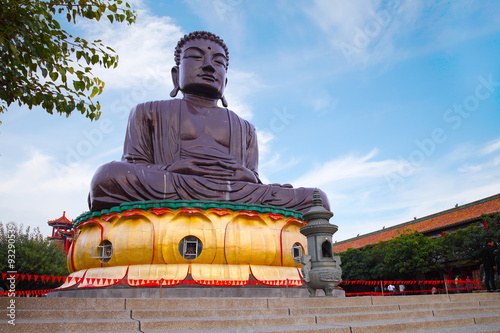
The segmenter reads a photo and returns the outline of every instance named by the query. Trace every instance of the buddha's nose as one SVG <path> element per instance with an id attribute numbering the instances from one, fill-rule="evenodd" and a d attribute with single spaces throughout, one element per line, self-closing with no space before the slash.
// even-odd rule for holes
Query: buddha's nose
<path id="1" fill-rule="evenodd" d="M 215 69 L 211 64 L 207 63 L 209 64 L 205 64 L 202 68 L 202 70 L 207 72 L 214 73 L 215 71 Z"/>

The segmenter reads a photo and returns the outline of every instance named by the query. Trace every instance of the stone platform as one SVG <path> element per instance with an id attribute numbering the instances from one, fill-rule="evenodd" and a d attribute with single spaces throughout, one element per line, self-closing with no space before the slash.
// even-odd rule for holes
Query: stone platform
<path id="1" fill-rule="evenodd" d="M 311 298 L 307 299 L 289 298 L 205 298 L 131 299 L 15 298 L 15 327 L 7 323 L 7 307 L 11 299 L 6 297 L 0 299 L 0 332 L 207 332 L 227 333 L 242 332 L 311 332 L 368 333 L 387 332 L 415 333 L 500 332 L 500 293 L 472 293 L 445 295 L 355 297 L 349 298 Z"/>
<path id="2" fill-rule="evenodd" d="M 273 287 L 250 287 L 241 286 L 237 287 L 164 287 L 160 288 L 126 287 L 116 287 L 75 289 L 57 290 L 50 292 L 46 297 L 53 298 L 146 298 L 150 299 L 169 298 L 201 298 L 210 297 L 221 298 L 236 297 L 251 298 L 274 297 L 280 298 L 284 297 L 289 298 L 308 298 L 309 294 L 306 288 L 302 287 L 279 288 Z"/>
<path id="3" fill-rule="evenodd" d="M 282 287 L 260 286 L 212 287 L 205 286 L 185 287 L 181 286 L 173 287 L 141 287 L 114 286 L 103 288 L 75 288 L 59 290 L 55 290 L 45 295 L 50 298 L 146 298 L 150 299 L 169 298 L 203 298 L 207 297 L 216 298 L 261 298 L 265 297 L 280 298 L 309 298 L 309 293 L 306 287 Z M 345 291 L 337 288 L 334 292 L 334 297 L 345 297 Z M 323 290 L 317 290 L 316 295 L 323 298 L 324 294 Z"/>

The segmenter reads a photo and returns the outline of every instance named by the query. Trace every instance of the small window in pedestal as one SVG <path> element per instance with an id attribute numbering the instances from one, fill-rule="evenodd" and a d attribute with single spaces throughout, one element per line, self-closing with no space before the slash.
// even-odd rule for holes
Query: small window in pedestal
<path id="1" fill-rule="evenodd" d="M 196 259 L 200 254 L 202 250 L 202 244 L 200 240 L 196 237 L 194 236 L 188 236 L 184 238 L 183 238 L 179 244 L 179 251 L 181 254 L 183 258 L 190 260 Z"/>
<path id="2" fill-rule="evenodd" d="M 101 242 L 99 246 L 93 246 L 91 250 L 91 258 L 96 258 L 101 260 L 101 262 L 106 263 L 111 259 L 113 253 L 112 244 L 109 240 L 105 240 Z"/>

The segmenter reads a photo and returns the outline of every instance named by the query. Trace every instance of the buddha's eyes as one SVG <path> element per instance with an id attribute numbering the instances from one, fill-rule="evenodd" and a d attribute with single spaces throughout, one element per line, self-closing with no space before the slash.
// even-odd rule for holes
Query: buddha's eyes
<path id="1" fill-rule="evenodd" d="M 206 56 L 210 56 L 205 54 L 197 49 L 193 48 L 194 49 L 190 49 L 186 50 L 183 56 L 184 59 L 190 59 L 196 61 L 203 61 Z M 227 66 L 227 62 L 226 58 L 222 55 L 218 54 L 215 54 L 212 59 L 212 63 L 216 66 L 220 66 L 226 68 Z"/>
<path id="2" fill-rule="evenodd" d="M 222 59 L 220 59 L 216 58 L 215 60 L 214 58 L 214 63 L 216 63 L 217 64 L 225 67 L 226 65 L 225 61 Z"/>
<path id="3" fill-rule="evenodd" d="M 213 57 L 213 62 L 218 65 L 225 67 L 227 67 L 227 65 L 226 58 L 224 56 L 217 54 L 219 55 L 215 55 L 214 59 Z"/>
<path id="4" fill-rule="evenodd" d="M 195 60 L 199 60 L 203 58 L 203 54 L 200 52 L 196 50 L 190 49 L 192 50 L 187 50 L 184 55 L 184 58 L 195 59 Z"/>

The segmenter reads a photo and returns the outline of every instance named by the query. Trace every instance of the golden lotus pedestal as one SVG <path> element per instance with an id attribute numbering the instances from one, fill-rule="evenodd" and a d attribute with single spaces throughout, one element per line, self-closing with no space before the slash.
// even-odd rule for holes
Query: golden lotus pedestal
<path id="1" fill-rule="evenodd" d="M 298 230 L 306 224 L 299 212 L 270 206 L 208 201 L 150 201 L 127 203 L 109 210 L 84 213 L 74 221 L 75 233 L 67 260 L 70 277 L 58 290 L 67 290 L 101 288 L 114 288 L 181 287 L 251 287 L 256 286 L 287 287 L 301 287 L 302 283 L 300 257 L 306 253 L 307 240 Z"/>

